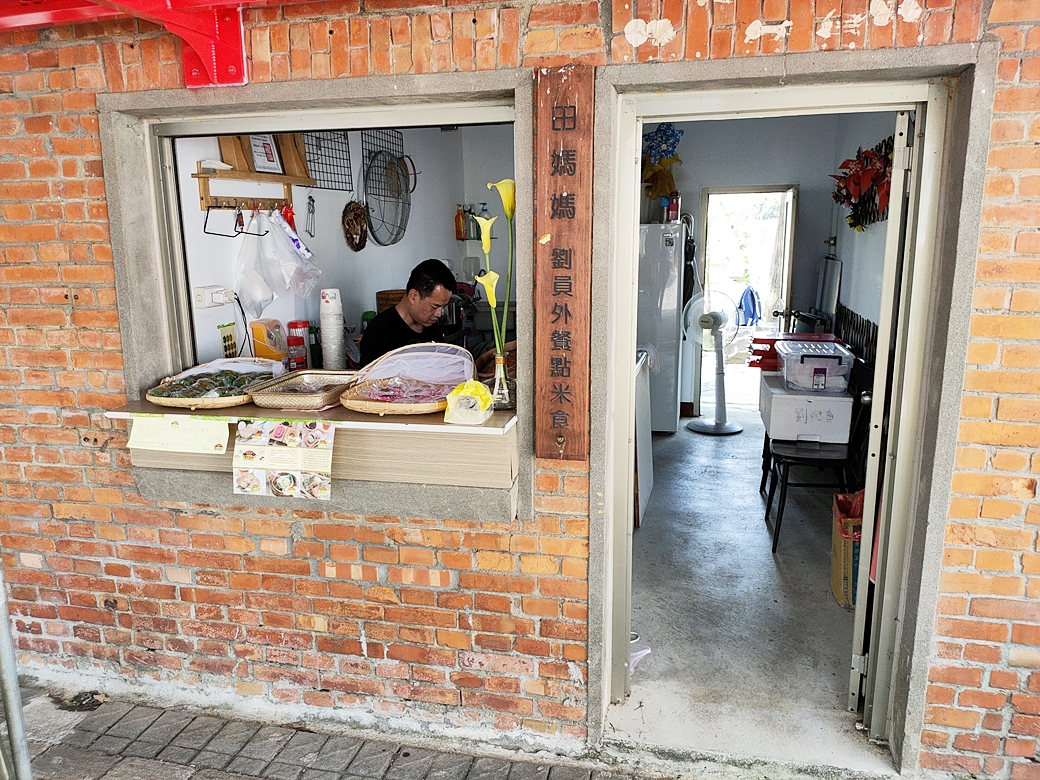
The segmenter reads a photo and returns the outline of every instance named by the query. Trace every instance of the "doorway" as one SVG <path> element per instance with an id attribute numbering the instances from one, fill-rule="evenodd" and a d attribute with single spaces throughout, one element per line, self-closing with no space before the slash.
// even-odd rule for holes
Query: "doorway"
<path id="1" fill-rule="evenodd" d="M 746 411 L 744 438 L 704 440 L 683 448 L 680 434 L 655 443 L 662 454 L 654 471 L 673 478 L 674 490 L 653 497 L 637 543 L 614 516 L 614 543 L 623 545 L 627 561 L 614 561 L 629 570 L 633 591 L 613 594 L 611 707 L 607 713 L 606 738 L 698 754 L 705 752 L 787 762 L 822 764 L 878 772 L 891 771 L 891 759 L 856 730 L 857 714 L 846 711 L 846 679 L 852 654 L 853 622 L 830 598 L 826 574 L 830 532 L 830 494 L 805 493 L 800 500 L 798 530 L 785 525 L 785 538 L 776 557 L 758 543 L 769 536 L 762 522 L 763 504 L 756 491 L 763 429 L 755 411 Z M 886 228 L 885 275 L 906 283 L 930 266 L 920 239 L 932 232 L 931 211 L 915 200 L 918 231 L 905 243 L 906 223 Z M 675 630 L 674 640 L 694 638 L 697 652 L 679 641 L 653 648 L 641 663 L 647 674 L 642 685 L 621 661 L 631 617 L 645 613 L 632 628 L 644 642 L 647 633 Z M 883 332 L 899 322 L 905 344 L 920 339 L 925 327 L 889 298 L 881 317 Z M 715 112 L 676 114 L 674 96 L 668 109 L 644 113 L 645 121 L 689 119 L 719 126 L 736 113 L 717 110 L 726 100 L 714 101 Z M 862 104 L 851 106 L 832 95 L 810 99 L 822 117 L 869 111 Z M 923 86 L 903 105 L 880 100 L 867 104 L 872 112 L 919 108 L 935 96 Z M 889 248 L 905 246 L 914 249 L 918 263 L 902 265 Z M 777 100 L 764 116 L 781 117 L 799 103 Z M 629 312 L 624 285 L 619 288 L 617 323 Z M 618 215 L 634 214 L 633 201 L 620 196 Z M 630 261 L 623 235 L 616 259 L 621 266 Z M 660 498 L 659 527 L 652 531 L 655 498 Z M 628 160 L 625 144 L 638 142 L 623 132 L 621 160 Z M 809 285 L 796 281 L 791 296 L 808 293 Z M 888 684 L 877 671 L 867 687 Z M 898 339 L 883 345 L 882 354 L 895 347 Z M 804 611 L 806 593 L 816 608 Z M 885 296 L 884 285 L 874 291 L 879 300 Z M 705 489 L 713 485 L 726 486 L 720 493 Z M 626 394 L 618 382 L 616 402 Z M 787 625 L 771 633 L 779 618 Z M 926 295 L 927 283 L 913 292 Z M 873 725 L 884 733 L 883 718 Z M 821 257 L 822 241 L 812 250 Z M 803 117 L 814 112 L 795 109 Z M 630 127 L 641 132 L 638 119 Z M 753 745 L 745 736 L 756 733 Z M 627 267 L 617 277 L 627 279 Z"/>
<path id="2" fill-rule="evenodd" d="M 729 321 L 724 329 L 724 345 L 727 405 L 735 407 L 757 408 L 759 372 L 747 366 L 747 357 L 751 342 L 756 335 L 784 329 L 782 315 L 790 299 L 791 278 L 799 187 L 781 185 L 746 188 L 706 187 L 701 194 L 701 224 L 703 228 L 703 277 L 697 287 L 704 295 L 703 311 L 724 311 Z M 693 416 L 711 415 L 715 399 L 715 378 L 713 372 L 704 370 L 705 354 L 711 366 L 713 359 L 713 341 L 696 333 L 693 340 L 702 346 L 694 355 L 701 365 L 694 373 Z M 701 412 L 702 403 L 708 408 Z"/>

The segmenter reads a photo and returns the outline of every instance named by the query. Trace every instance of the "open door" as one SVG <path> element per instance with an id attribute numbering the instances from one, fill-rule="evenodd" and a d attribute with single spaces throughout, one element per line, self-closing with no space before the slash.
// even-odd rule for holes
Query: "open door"
<path id="1" fill-rule="evenodd" d="M 909 111 L 899 111 L 894 134 L 893 163 L 874 386 L 872 396 L 863 517 L 848 703 L 849 711 L 857 711 L 862 701 L 865 724 L 872 739 L 886 738 L 896 616 L 903 572 L 902 565 L 907 520 L 903 497 L 908 491 L 897 489 L 896 482 L 914 454 L 901 434 L 901 423 L 913 419 L 907 416 L 905 378 L 914 268 L 915 221 L 920 163 L 920 146 L 913 145 L 914 121 Z"/>
<path id="2" fill-rule="evenodd" d="M 799 187 L 781 185 L 755 188 L 706 188 L 702 191 L 701 236 L 700 244 L 702 256 L 698 265 L 700 277 L 697 288 L 710 299 L 713 294 L 720 294 L 738 305 L 746 288 L 750 286 L 757 292 L 761 305 L 761 319 L 753 326 L 743 329 L 744 340 L 749 342 L 755 332 L 781 330 L 776 321 L 788 308 L 791 294 L 794 242 Z M 696 348 L 693 355 L 693 407 L 695 416 L 701 416 L 702 362 L 704 351 L 712 352 L 712 342 L 707 338 L 704 349 Z M 741 343 L 733 351 L 743 355 Z"/>

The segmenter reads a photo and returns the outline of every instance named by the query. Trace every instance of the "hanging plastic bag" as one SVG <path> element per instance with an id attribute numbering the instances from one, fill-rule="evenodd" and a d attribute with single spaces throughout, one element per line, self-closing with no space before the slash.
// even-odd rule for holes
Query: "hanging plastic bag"
<path id="1" fill-rule="evenodd" d="M 290 291 L 301 297 L 306 297 L 314 289 L 321 272 L 308 258 L 313 255 L 280 215 L 276 214 L 269 218 L 261 213 L 261 224 L 266 233 L 260 238 L 265 262 L 266 273 L 280 280 L 281 285 L 272 287 L 277 295 Z"/>
<path id="2" fill-rule="evenodd" d="M 256 235 L 257 231 L 257 220 L 252 216 L 242 235 L 242 242 L 234 271 L 236 282 L 235 291 L 247 317 L 253 319 L 259 318 L 264 310 L 274 299 L 275 293 L 260 269 L 261 257 L 260 237 Z"/>

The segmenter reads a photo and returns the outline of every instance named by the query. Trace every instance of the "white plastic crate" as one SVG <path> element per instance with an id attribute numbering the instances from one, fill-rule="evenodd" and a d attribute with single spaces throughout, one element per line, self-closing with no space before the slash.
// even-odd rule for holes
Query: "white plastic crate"
<path id="1" fill-rule="evenodd" d="M 788 389 L 794 392 L 811 393 L 845 393 L 848 386 L 849 376 L 854 359 L 852 353 L 840 344 L 829 342 L 780 341 L 776 343 L 775 348 L 780 360 L 780 369 Z"/>

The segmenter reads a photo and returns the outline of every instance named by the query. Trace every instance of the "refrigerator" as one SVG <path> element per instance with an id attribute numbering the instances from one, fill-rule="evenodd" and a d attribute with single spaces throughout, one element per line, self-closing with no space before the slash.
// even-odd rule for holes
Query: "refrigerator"
<path id="1" fill-rule="evenodd" d="M 640 226 L 637 329 L 637 343 L 651 346 L 656 354 L 656 370 L 650 373 L 650 395 L 651 429 L 656 432 L 675 433 L 679 427 L 681 351 L 682 340 L 683 252 L 685 241 L 685 230 L 682 223 L 646 224 Z"/>

